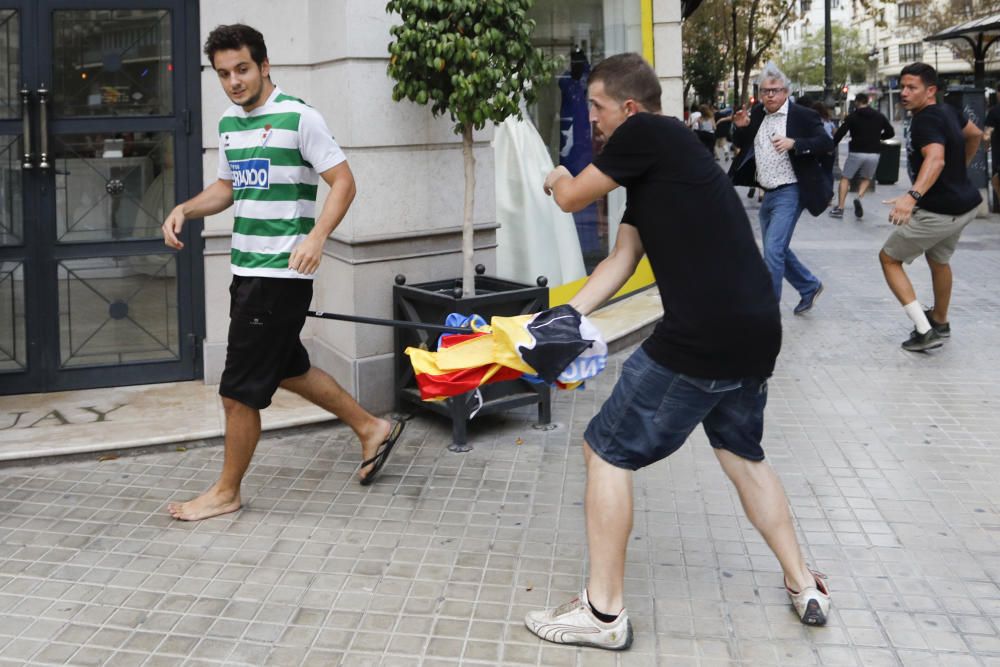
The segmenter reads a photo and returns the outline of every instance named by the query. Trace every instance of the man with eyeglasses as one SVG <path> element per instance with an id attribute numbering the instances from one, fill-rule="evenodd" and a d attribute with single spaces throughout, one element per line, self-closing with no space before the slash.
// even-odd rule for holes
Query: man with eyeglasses
<path id="1" fill-rule="evenodd" d="M 761 103 L 748 111 L 745 106 L 734 114 L 734 142 L 741 150 L 729 171 L 734 184 L 760 187 L 765 193 L 759 213 L 759 220 L 763 241 L 763 256 L 771 274 L 775 294 L 780 299 L 783 279 L 787 279 L 801 296 L 793 312 L 800 315 L 810 310 L 823 290 L 823 285 L 796 256 L 789 246 L 797 222 L 804 209 L 815 216 L 821 214 L 832 197 L 832 139 L 824 130 L 821 118 L 815 111 L 800 104 L 790 104 L 788 97 L 788 78 L 772 63 L 767 63 L 759 79 Z"/>

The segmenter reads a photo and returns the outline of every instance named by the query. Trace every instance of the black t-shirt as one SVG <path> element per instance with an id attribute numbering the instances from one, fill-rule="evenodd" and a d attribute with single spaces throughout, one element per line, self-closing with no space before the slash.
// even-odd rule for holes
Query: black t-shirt
<path id="1" fill-rule="evenodd" d="M 879 154 L 881 149 L 881 140 L 893 137 L 895 133 L 894 129 L 886 117 L 876 110 L 866 106 L 859 108 L 848 116 L 845 121 L 837 130 L 833 138 L 837 143 L 849 132 L 851 136 L 849 151 L 853 153 Z"/>
<path id="2" fill-rule="evenodd" d="M 920 199 L 918 206 L 930 212 L 951 215 L 964 214 L 981 203 L 981 196 L 968 178 L 965 161 L 965 143 L 960 124 L 960 112 L 942 104 L 931 104 L 913 116 L 907 142 L 908 164 L 911 181 L 915 181 L 923 162 L 922 148 L 930 144 L 942 144 L 945 148 L 945 165 L 938 179 Z"/>
<path id="3" fill-rule="evenodd" d="M 781 321 L 771 279 L 755 241 L 749 220 L 729 179 L 690 130 L 675 118 L 643 113 L 628 118 L 613 134 L 593 165 L 627 190 L 627 207 L 624 222 L 637 228 L 657 281 L 665 315 L 643 347 L 652 358 L 672 371 L 706 379 L 770 376 L 781 344 Z"/>
<path id="4" fill-rule="evenodd" d="M 994 164 L 1000 162 L 1000 134 L 1000 103 L 992 107 L 987 114 L 984 122 L 985 126 L 995 128 L 991 138 L 991 146 Z"/>

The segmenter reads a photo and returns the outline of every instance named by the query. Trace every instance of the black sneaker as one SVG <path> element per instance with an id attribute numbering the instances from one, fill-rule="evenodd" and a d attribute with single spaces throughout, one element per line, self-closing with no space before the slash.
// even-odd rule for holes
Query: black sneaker
<path id="1" fill-rule="evenodd" d="M 800 301 L 793 310 L 794 315 L 800 315 L 812 309 L 816 300 L 823 291 L 824 287 L 821 282 L 814 291 L 805 296 L 801 297 Z"/>
<path id="2" fill-rule="evenodd" d="M 941 347 L 944 343 L 938 333 L 932 328 L 923 334 L 920 334 L 914 329 L 907 340 L 902 343 L 902 348 L 907 351 L 922 352 Z"/>
<path id="3" fill-rule="evenodd" d="M 927 318 L 929 323 L 935 332 L 942 338 L 950 338 L 950 323 L 937 323 L 932 317 L 933 309 L 928 309 L 923 312 Z"/>
<path id="4" fill-rule="evenodd" d="M 862 218 L 864 213 L 861 201 L 859 199 L 855 199 L 853 203 L 855 216 L 859 219 Z"/>
<path id="5" fill-rule="evenodd" d="M 755 194 L 755 187 L 750 187 L 747 193 L 747 198 L 753 198 Z"/>
<path id="6" fill-rule="evenodd" d="M 842 218 L 844 214 L 844 210 L 839 207 L 833 207 L 829 212 L 829 216 L 835 218 Z"/>

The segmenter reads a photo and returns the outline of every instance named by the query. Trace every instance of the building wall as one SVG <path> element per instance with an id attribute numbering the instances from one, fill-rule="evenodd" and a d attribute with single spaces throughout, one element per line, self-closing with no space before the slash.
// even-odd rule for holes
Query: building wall
<path id="1" fill-rule="evenodd" d="M 226 0 L 200 0 L 201 40 L 218 24 L 244 22 L 260 29 L 267 41 L 273 82 L 320 110 L 345 152 L 358 184 L 358 196 L 342 224 L 329 239 L 315 285 L 314 307 L 322 310 L 380 317 L 391 316 L 391 288 L 395 274 L 405 274 L 409 283 L 460 276 L 463 177 L 461 142 L 448 119 L 434 119 L 426 107 L 391 100 L 392 83 L 386 73 L 389 28 L 396 19 L 384 13 L 384 3 L 371 0 L 297 0 L 294 13 L 268 0 L 245 0 L 237 5 Z M 334 375 L 364 405 L 375 412 L 391 409 L 393 401 L 392 330 L 388 328 L 309 320 L 303 333 L 314 364 Z M 207 332 L 204 348 L 205 382 L 218 383 L 224 363 L 228 320 L 229 249 L 233 214 L 229 211 L 205 220 Z M 664 112 L 682 114 L 679 0 L 656 0 L 652 7 L 656 67 L 664 86 Z M 477 262 L 495 270 L 496 219 L 492 127 L 476 134 L 477 181 L 475 213 Z M 201 56 L 205 185 L 214 181 L 218 158 L 217 119 L 229 104 L 205 56 Z M 327 194 L 321 185 L 318 202 Z"/>
<path id="2" fill-rule="evenodd" d="M 877 79 L 871 83 L 888 83 L 889 79 L 898 77 L 900 68 L 918 59 L 932 65 L 941 73 L 972 73 L 972 68 L 970 64 L 955 57 L 952 51 L 945 44 L 922 42 L 927 32 L 901 15 L 905 3 L 875 1 L 870 12 L 858 11 L 853 24 L 858 30 L 864 42 L 877 53 L 873 60 L 873 76 Z M 908 57 L 907 45 L 919 44 L 919 58 Z"/>
<path id="3" fill-rule="evenodd" d="M 682 118 L 684 109 L 683 88 L 683 78 L 681 11 L 681 0 L 652 0 L 652 15 L 653 29 L 652 33 L 654 62 L 663 91 L 662 98 L 663 113 Z"/>
<path id="4" fill-rule="evenodd" d="M 799 0 L 799 5 L 795 19 L 787 23 L 781 32 L 781 45 L 784 52 L 798 49 L 807 37 L 813 34 L 824 30 L 825 20 L 824 0 Z M 831 23 L 835 25 L 850 25 L 853 19 L 853 3 L 849 0 L 831 0 Z"/>

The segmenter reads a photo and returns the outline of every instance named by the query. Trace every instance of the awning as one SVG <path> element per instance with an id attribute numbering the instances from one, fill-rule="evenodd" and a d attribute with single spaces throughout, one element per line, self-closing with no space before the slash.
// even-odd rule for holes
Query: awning
<path id="1" fill-rule="evenodd" d="M 1000 13 L 975 19 L 953 26 L 927 37 L 923 41 L 941 41 L 962 38 L 972 41 L 979 35 L 995 38 L 1000 35 Z"/>
<path id="2" fill-rule="evenodd" d="M 933 42 L 956 40 L 966 41 L 972 48 L 975 60 L 974 64 L 975 86 L 982 88 L 985 83 L 985 57 L 990 48 L 1000 37 L 1000 14 L 991 14 L 991 15 L 967 21 L 948 28 L 925 38 L 924 41 Z"/>

